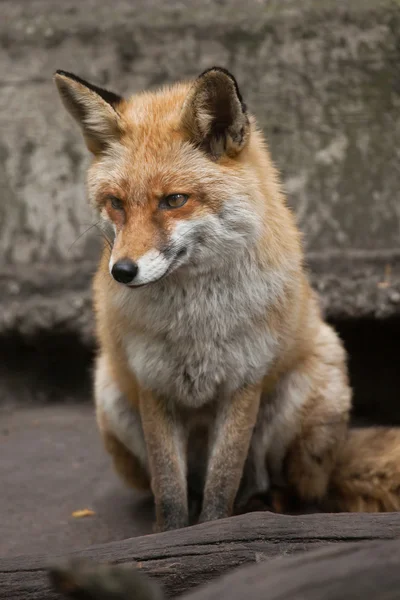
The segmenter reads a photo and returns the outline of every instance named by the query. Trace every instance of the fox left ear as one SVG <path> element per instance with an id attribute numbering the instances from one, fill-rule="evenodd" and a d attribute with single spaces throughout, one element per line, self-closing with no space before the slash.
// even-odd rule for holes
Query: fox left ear
<path id="1" fill-rule="evenodd" d="M 249 138 L 250 128 L 246 106 L 243 102 L 236 80 L 227 70 L 218 67 L 214 67 L 202 73 L 194 83 L 184 104 L 183 109 L 182 125 L 193 142 L 207 152 L 212 158 L 217 159 L 225 154 L 231 157 L 236 156 L 245 146 Z"/>
<path id="2" fill-rule="evenodd" d="M 87 146 L 92 153 L 97 154 L 104 150 L 108 143 L 117 137 L 120 132 L 120 125 L 119 108 L 124 101 L 122 97 L 92 84 L 71 73 L 59 70 L 53 76 L 65 108 L 71 114 L 81 127 Z"/>

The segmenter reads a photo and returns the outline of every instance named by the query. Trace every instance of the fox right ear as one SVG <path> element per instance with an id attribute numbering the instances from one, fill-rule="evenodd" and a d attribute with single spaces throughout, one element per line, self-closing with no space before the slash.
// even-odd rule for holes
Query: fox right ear
<path id="1" fill-rule="evenodd" d="M 87 146 L 92 153 L 97 154 L 104 150 L 108 143 L 117 137 L 120 132 L 120 118 L 118 110 L 124 99 L 118 95 L 98 87 L 68 72 L 58 70 L 53 77 L 65 107 L 81 127 Z"/>
<path id="2" fill-rule="evenodd" d="M 202 73 L 195 81 L 184 104 L 182 122 L 184 128 L 192 142 L 202 149 L 214 159 L 217 159 L 223 155 L 234 157 L 243 149 L 248 140 L 250 132 L 250 125 L 246 107 L 243 101 L 236 81 L 232 74 L 220 67 L 213 67 Z"/>

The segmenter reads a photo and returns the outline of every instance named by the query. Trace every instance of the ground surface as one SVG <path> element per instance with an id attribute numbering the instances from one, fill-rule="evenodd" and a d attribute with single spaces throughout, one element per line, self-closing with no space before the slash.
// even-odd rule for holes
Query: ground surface
<path id="1" fill-rule="evenodd" d="M 61 553 L 82 549 L 90 545 L 119 540 L 150 532 L 152 525 L 152 508 L 150 503 L 136 497 L 119 482 L 103 449 L 97 431 L 92 407 L 87 404 L 74 405 L 54 405 L 47 407 L 20 407 L 0 412 L 0 480 L 2 484 L 0 495 L 0 559 L 23 554 L 31 555 Z M 73 511 L 88 508 L 95 511 L 95 516 L 75 519 L 71 515 Z M 137 509 L 144 518 L 131 518 Z"/>

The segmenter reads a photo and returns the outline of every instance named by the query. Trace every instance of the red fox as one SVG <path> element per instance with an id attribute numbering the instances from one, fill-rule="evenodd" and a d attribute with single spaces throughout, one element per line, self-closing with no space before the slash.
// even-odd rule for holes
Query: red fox
<path id="1" fill-rule="evenodd" d="M 300 234 L 287 204 L 263 137 L 244 102 L 234 77 L 226 70 L 214 66 L 192 81 L 125 99 L 63 71 L 56 71 L 55 81 L 65 107 L 79 124 L 93 160 L 88 173 L 88 195 L 113 239 L 105 246 L 94 282 L 94 303 L 99 351 L 96 363 L 94 387 L 98 424 L 116 468 L 128 484 L 140 489 L 151 489 L 154 496 L 158 531 L 188 526 L 191 484 L 201 487 L 200 522 L 226 517 L 253 496 L 267 492 L 271 484 L 284 484 L 303 502 L 317 502 L 325 498 L 338 453 L 346 440 L 351 399 L 344 348 L 336 332 L 323 320 L 316 295 L 311 289 L 304 265 Z"/>

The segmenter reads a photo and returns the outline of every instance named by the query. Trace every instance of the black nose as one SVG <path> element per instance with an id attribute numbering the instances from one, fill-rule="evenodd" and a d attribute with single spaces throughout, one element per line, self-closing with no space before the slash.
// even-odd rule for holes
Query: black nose
<path id="1" fill-rule="evenodd" d="M 111 273 L 115 280 L 121 283 L 128 284 L 134 279 L 138 272 L 138 265 L 132 261 L 128 259 L 121 259 L 114 264 L 112 268 Z"/>

